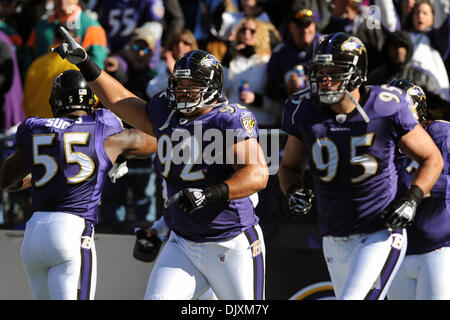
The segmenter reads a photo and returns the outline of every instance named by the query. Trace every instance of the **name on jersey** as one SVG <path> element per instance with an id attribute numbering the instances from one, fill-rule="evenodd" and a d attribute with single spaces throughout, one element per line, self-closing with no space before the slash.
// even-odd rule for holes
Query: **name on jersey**
<path id="1" fill-rule="evenodd" d="M 328 129 L 332 132 L 340 132 L 351 131 L 351 128 L 345 127 L 333 127 Z"/>
<path id="2" fill-rule="evenodd" d="M 52 127 L 57 129 L 61 129 L 63 130 L 69 127 L 74 124 L 78 124 L 82 123 L 82 118 L 78 118 L 75 122 L 71 121 L 70 122 L 60 118 L 50 118 L 52 119 L 48 119 L 45 125 L 47 127 Z"/>

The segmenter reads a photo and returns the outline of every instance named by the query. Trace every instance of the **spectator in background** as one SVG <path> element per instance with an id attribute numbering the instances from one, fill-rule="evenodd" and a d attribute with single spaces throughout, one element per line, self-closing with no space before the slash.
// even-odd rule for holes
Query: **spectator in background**
<path id="1" fill-rule="evenodd" d="M 80 39 L 80 43 L 100 68 L 104 68 L 104 61 L 107 56 L 107 41 L 105 31 L 99 23 L 86 14 L 78 4 L 79 0 L 54 0 L 54 12 L 49 18 L 45 18 L 39 21 L 32 31 L 28 39 L 25 50 L 25 71 L 30 66 L 32 61 L 48 52 L 50 46 L 54 45 L 55 30 L 55 26 L 62 23 L 66 23 L 71 29 L 75 28 Z"/>
<path id="2" fill-rule="evenodd" d="M 235 101 L 242 104 L 250 109 L 257 119 L 259 127 L 273 127 L 277 125 L 281 113 L 279 107 L 272 111 L 272 104 L 264 94 L 264 90 L 266 82 L 266 67 L 271 55 L 270 35 L 268 24 L 258 19 L 250 17 L 251 18 L 244 18 L 237 28 L 236 36 L 233 42 L 237 52 L 236 56 L 231 60 L 228 67 L 224 67 L 224 91 L 227 98 L 231 101 Z"/>
<path id="3" fill-rule="evenodd" d="M 19 1 L 15 1 L 15 14 L 11 15 L 7 20 L 7 23 L 16 29 L 23 40 L 23 45 L 25 45 L 29 37 L 32 30 L 41 19 L 48 18 L 52 14 L 54 3 L 53 5 L 53 1 L 41 0 L 23 0 Z"/>
<path id="4" fill-rule="evenodd" d="M 10 41 L 8 42 L 4 40 L 8 36 L 2 32 L 0 32 L 0 37 L 4 38 L 0 42 L 0 101 L 0 105 L 2 109 L 0 113 L 0 126 L 1 132 L 5 132 L 5 121 L 4 117 L 5 111 L 5 97 L 6 93 L 10 90 L 14 73 L 13 60 L 13 53 L 9 46 Z"/>
<path id="5" fill-rule="evenodd" d="M 332 0 L 332 15 L 328 24 L 323 31 L 324 35 L 335 32 L 346 32 L 359 38 L 365 44 L 369 59 L 368 62 L 368 70 L 369 72 L 380 65 L 382 62 L 382 56 L 380 55 L 386 32 L 382 27 L 379 17 L 379 10 L 367 5 L 361 0 Z"/>
<path id="6" fill-rule="evenodd" d="M 159 92 L 167 89 L 169 75 L 171 75 L 176 61 L 180 57 L 185 53 L 189 51 L 198 49 L 198 45 L 192 32 L 187 29 L 176 29 L 169 35 L 165 51 L 165 60 L 161 61 L 157 70 L 157 76 L 149 81 L 146 89 L 146 93 L 149 98 L 151 98 Z"/>
<path id="7" fill-rule="evenodd" d="M 149 62 L 155 53 L 155 44 L 156 42 L 152 32 L 145 28 L 137 28 L 134 31 L 129 42 L 121 51 L 118 55 L 109 56 L 105 61 L 105 70 L 125 86 L 129 90 L 143 99 L 147 99 L 145 91 L 148 82 L 156 76 L 156 72 L 150 68 Z"/>
<path id="8" fill-rule="evenodd" d="M 149 172 L 141 174 L 128 174 L 114 182 L 108 179 L 105 183 L 102 198 L 102 202 L 99 208 L 101 222 L 104 227 L 114 227 L 115 223 L 119 220 L 120 212 L 125 209 L 125 221 L 135 223 L 146 221 L 146 217 L 149 212 L 152 203 L 156 202 L 154 188 L 148 186 L 155 183 L 155 174 L 151 173 L 152 163 L 151 159 L 128 159 L 126 164 L 129 169 L 143 169 Z M 152 33 L 149 29 L 141 27 L 135 29 L 131 36 L 130 41 L 121 52 L 121 55 L 111 56 L 106 59 L 105 64 L 105 71 L 124 85 L 124 87 L 142 99 L 148 99 L 146 92 L 147 83 L 156 76 L 156 72 L 151 69 L 149 64 L 155 49 L 155 40 Z M 131 202 L 128 196 L 128 190 L 131 190 Z M 124 123 L 124 126 L 130 128 L 128 124 Z M 120 159 L 119 162 L 121 162 L 126 159 Z"/>
<path id="9" fill-rule="evenodd" d="M 388 35 L 383 47 L 383 64 L 369 73 L 367 83 L 374 85 L 386 84 L 395 79 L 408 79 L 422 87 L 426 94 L 430 103 L 429 111 L 433 116 L 437 116 L 442 119 L 448 106 L 448 104 L 436 78 L 432 74 L 413 63 L 412 58 L 414 51 L 412 42 L 408 31 L 399 31 Z"/>
<path id="10" fill-rule="evenodd" d="M 447 59 L 450 52 L 449 45 L 449 28 L 448 24 L 449 20 L 450 2 L 442 0 L 434 2 L 434 6 L 430 1 L 417 1 L 412 12 L 412 29 L 410 33 L 414 46 L 414 53 L 412 59 L 416 64 L 429 71 L 436 77 L 445 95 L 446 100 L 450 102 L 450 85 L 448 75 L 448 71 L 445 67 L 443 59 Z M 434 26 L 437 32 L 432 32 Z"/>
<path id="11" fill-rule="evenodd" d="M 15 0 L 0 0 L 0 31 L 1 31 L 8 35 L 10 39 L 14 46 L 16 53 L 16 55 L 19 59 L 21 56 L 21 51 L 23 44 L 23 40 L 15 28 L 8 23 L 8 19 L 15 14 L 16 9 L 16 5 L 17 5 Z"/>
<path id="12" fill-rule="evenodd" d="M 185 24 L 185 20 L 183 12 L 179 0 L 163 0 L 165 9 L 165 12 L 163 22 L 163 28 L 162 39 L 161 43 L 165 43 L 167 41 L 167 37 L 175 30 L 183 28 Z"/>
<path id="13" fill-rule="evenodd" d="M 330 0 L 294 0 L 291 7 L 293 11 L 298 11 L 307 8 L 311 9 L 312 11 L 316 13 L 316 19 L 315 19 L 317 31 L 321 33 L 324 28 L 328 25 L 331 15 Z M 280 27 L 283 28 L 283 26 Z"/>
<path id="14" fill-rule="evenodd" d="M 272 49 L 281 42 L 281 38 L 277 29 L 272 23 L 268 14 L 261 5 L 261 2 L 256 0 L 240 0 L 240 5 L 239 7 L 240 11 L 226 11 L 222 13 L 220 19 L 216 19 L 218 24 L 216 29 L 212 28 L 211 30 L 216 37 L 226 45 L 226 49 L 225 54 L 215 55 L 221 57 L 221 61 L 224 66 L 228 66 L 231 59 L 237 54 L 235 46 L 236 44 L 235 40 L 239 35 L 237 34 L 238 26 L 245 18 L 255 18 L 266 23 L 269 27 L 270 45 Z M 209 50 L 211 46 L 208 45 L 207 50 Z"/>
<path id="15" fill-rule="evenodd" d="M 328 24 L 323 31 L 323 33 L 328 34 L 335 32 L 345 32 L 351 34 L 356 34 L 357 29 L 361 23 L 365 20 L 365 16 L 367 12 L 365 6 L 361 6 L 362 0 L 331 0 L 332 8 L 332 15 Z"/>
<path id="16" fill-rule="evenodd" d="M 271 23 L 270 17 L 264 9 L 260 4 L 259 0 L 240 0 L 239 11 L 226 11 L 222 13 L 221 18 L 221 22 L 220 26 L 216 29 L 212 29 L 214 35 L 224 40 L 233 40 L 237 36 L 236 32 L 238 26 L 242 21 L 243 19 L 253 17 L 264 22 Z"/>
<path id="17" fill-rule="evenodd" d="M 447 0 L 437 0 L 432 3 L 426 0 L 421 0 L 416 2 L 410 14 L 410 16 L 405 26 L 410 35 L 413 44 L 414 52 L 412 60 L 415 64 L 428 71 L 436 78 L 444 94 L 446 101 L 450 101 L 450 86 L 448 74 L 450 65 L 449 66 L 450 50 L 449 42 L 450 36 L 450 2 Z M 385 14 L 380 15 L 384 25 L 386 25 L 389 31 L 393 32 L 400 29 L 399 15 L 391 11 L 394 6 L 392 0 L 377 0 L 377 4 Z"/>
<path id="18" fill-rule="evenodd" d="M 108 45 L 111 54 L 116 54 L 122 50 L 128 44 L 131 39 L 133 32 L 136 28 L 141 28 L 148 29 L 152 34 L 155 41 L 154 56 L 153 54 L 150 67 L 154 68 L 158 65 L 159 61 L 161 43 L 161 39 L 163 31 L 163 20 L 165 13 L 165 8 L 162 0 L 109 0 L 107 1 L 91 1 L 89 8 L 94 11 L 98 12 L 98 20 L 105 29 L 108 41 Z"/>
<path id="19" fill-rule="evenodd" d="M 13 134 L 16 127 L 25 117 L 22 106 L 23 94 L 20 73 L 17 59 L 13 44 L 8 35 L 0 31 L 0 123 L 0 132 L 8 135 Z M 4 223 L 12 227 L 17 223 L 21 222 L 21 220 L 26 214 L 21 209 L 26 207 L 25 202 L 18 201 L 25 198 L 19 194 L 11 195 L 7 192 L 0 192 L 0 211 L 3 215 Z M 3 140 L 0 144 L 0 161 L 6 158 L 10 141 Z M 20 206 L 21 202 L 25 206 Z"/>
<path id="20" fill-rule="evenodd" d="M 38 116 L 44 118 L 52 118 L 53 115 L 49 101 L 51 88 L 54 80 L 58 75 L 67 70 L 78 70 L 78 68 L 64 59 L 62 59 L 58 53 L 48 51 L 48 52 L 33 61 L 27 72 L 24 85 L 24 98 L 23 105 L 24 111 L 27 117 L 34 116 Z M 64 40 L 61 35 L 57 30 L 58 26 L 55 26 L 55 32 L 54 43 L 52 47 L 58 47 Z M 80 40 L 75 29 L 67 29 L 76 40 Z"/>
<path id="21" fill-rule="evenodd" d="M 185 17 L 190 17 L 185 20 L 185 28 L 192 31 L 196 39 L 201 50 L 206 50 L 208 42 L 215 40 L 217 38 L 211 33 L 211 28 L 215 22 L 217 27 L 217 17 L 221 17 L 219 13 L 224 11 L 222 10 L 230 10 L 234 11 L 238 6 L 238 0 L 192 0 L 190 1 L 181 1 L 181 6 Z"/>
<path id="22" fill-rule="evenodd" d="M 411 23 L 411 19 L 412 11 L 414 7 L 416 0 L 401 0 L 393 3 L 393 4 L 398 15 L 400 20 L 401 29 L 407 29 L 409 24 Z M 378 0 L 376 2 L 377 5 Z"/>
<path id="23" fill-rule="evenodd" d="M 268 63 L 267 67 L 268 79 L 266 87 L 266 92 L 268 97 L 280 104 L 279 107 L 281 111 L 282 104 L 291 93 L 295 86 L 287 83 L 289 79 L 286 78 L 287 73 L 293 70 L 297 65 L 305 65 L 311 60 L 314 49 L 319 40 L 320 35 L 316 31 L 313 11 L 308 9 L 304 9 L 291 13 L 289 19 L 288 28 L 289 32 L 288 37 L 284 39 L 283 43 L 273 50 L 271 58 Z"/>
<path id="24" fill-rule="evenodd" d="M 0 118 L 0 128 L 1 132 L 5 132 L 25 119 L 22 105 L 23 99 L 23 91 L 19 67 L 13 43 L 11 42 L 9 37 L 4 33 L 0 31 L 1 52 L 0 53 L 0 105 L 2 108 Z"/>

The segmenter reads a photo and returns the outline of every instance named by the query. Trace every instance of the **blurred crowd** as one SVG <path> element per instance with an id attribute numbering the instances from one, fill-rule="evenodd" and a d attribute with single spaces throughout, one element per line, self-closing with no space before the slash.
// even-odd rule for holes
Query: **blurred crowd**
<path id="1" fill-rule="evenodd" d="M 224 93 L 230 101 L 244 104 L 255 114 L 260 128 L 279 128 L 285 99 L 295 92 L 307 88 L 308 65 L 316 45 L 324 34 L 340 31 L 348 32 L 360 38 L 367 47 L 369 62 L 368 84 L 383 84 L 395 79 L 406 78 L 421 86 L 426 94 L 431 115 L 437 119 L 449 120 L 450 90 L 449 78 L 450 62 L 450 32 L 450 0 L 142 0 L 46 0 L 0 0 L 0 105 L 4 109 L 0 114 L 0 129 L 5 137 L 12 136 L 18 123 L 30 116 L 52 117 L 49 101 L 50 88 L 54 78 L 63 71 L 77 68 L 48 49 L 59 45 L 62 40 L 56 28 L 63 25 L 86 50 L 96 63 L 136 95 L 147 100 L 167 87 L 167 82 L 176 60 L 185 52 L 195 49 L 207 50 L 221 61 L 224 68 Z M 128 160 L 129 174 L 115 182 L 109 181 L 105 187 L 100 212 L 100 226 L 110 226 L 106 231 L 114 231 L 113 224 L 119 220 L 151 221 L 156 219 L 160 210 L 161 184 L 152 172 L 152 160 Z M 268 187 L 261 192 L 257 214 L 266 222 L 286 212 L 276 176 L 271 176 Z M 15 226 L 29 215 L 29 194 L 24 191 L 16 194 L 3 193 L 3 224 Z M 3 139 L 1 154 L 4 159 L 14 147 L 14 139 Z"/>

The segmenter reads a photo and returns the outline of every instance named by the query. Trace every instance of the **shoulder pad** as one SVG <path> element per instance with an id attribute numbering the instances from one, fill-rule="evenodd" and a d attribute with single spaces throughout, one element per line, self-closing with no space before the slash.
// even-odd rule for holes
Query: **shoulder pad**
<path id="1" fill-rule="evenodd" d="M 310 89 L 308 88 L 304 88 L 306 89 L 303 89 L 294 93 L 291 97 L 290 97 L 285 101 L 288 102 L 289 100 L 294 104 L 300 104 L 305 98 L 308 99 L 310 98 Z"/>

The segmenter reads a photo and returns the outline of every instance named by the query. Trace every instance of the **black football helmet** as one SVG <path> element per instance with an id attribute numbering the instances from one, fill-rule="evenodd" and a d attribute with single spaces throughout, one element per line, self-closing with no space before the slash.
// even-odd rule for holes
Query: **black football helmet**
<path id="1" fill-rule="evenodd" d="M 168 84 L 167 94 L 169 102 L 169 107 L 174 110 L 178 110 L 182 112 L 192 112 L 195 108 L 210 105 L 221 96 L 223 85 L 223 71 L 221 63 L 210 53 L 200 50 L 194 50 L 186 53 L 177 60 L 174 67 L 173 74 L 169 77 Z M 199 97 L 194 101 L 188 101 L 178 98 L 182 95 L 196 95 L 199 93 L 198 88 L 178 88 L 178 82 L 182 79 L 189 79 L 199 81 L 201 84 Z"/>
<path id="2" fill-rule="evenodd" d="M 308 66 L 309 79 L 312 97 L 316 101 L 328 105 L 338 103 L 344 96 L 345 91 L 349 92 L 360 86 L 367 80 L 367 69 L 368 61 L 366 47 L 360 39 L 347 33 L 342 32 L 338 32 L 327 35 L 317 46 L 312 60 Z M 331 90 L 325 89 L 321 83 L 328 81 L 342 81 L 342 85 L 336 90 Z M 324 73 L 323 67 L 336 67 L 343 70 L 341 73 L 336 71 Z"/>
<path id="3" fill-rule="evenodd" d="M 94 95 L 80 71 L 74 70 L 67 70 L 56 77 L 51 87 L 50 100 L 49 100 L 54 116 L 59 117 L 77 110 L 84 110 L 90 113 L 93 111 L 96 99 Z"/>
<path id="4" fill-rule="evenodd" d="M 411 81 L 407 79 L 396 79 L 389 82 L 389 86 L 394 86 L 404 90 L 412 99 L 412 104 L 410 104 L 410 109 L 416 119 L 420 122 L 422 122 L 428 119 L 427 109 L 427 105 L 426 96 L 423 90 L 420 86 L 415 84 Z"/>

